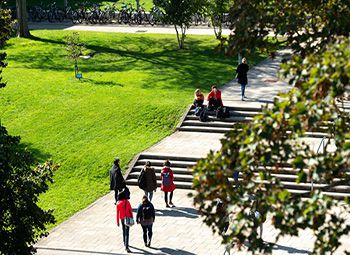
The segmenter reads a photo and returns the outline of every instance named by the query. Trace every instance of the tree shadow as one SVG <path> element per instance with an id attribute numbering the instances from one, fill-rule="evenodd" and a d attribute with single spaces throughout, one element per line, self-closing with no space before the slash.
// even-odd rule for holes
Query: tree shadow
<path id="1" fill-rule="evenodd" d="M 164 247 L 158 248 L 150 247 L 150 249 L 157 250 L 159 250 L 161 253 L 156 252 L 156 253 L 151 252 L 134 246 L 129 246 L 129 247 L 138 251 L 140 252 L 138 252 L 132 251 L 132 254 L 149 254 L 154 255 L 158 254 L 169 255 L 195 255 L 195 253 L 190 252 L 180 249 L 173 249 Z"/>
<path id="2" fill-rule="evenodd" d="M 194 219 L 199 217 L 198 212 L 198 211 L 192 208 L 184 207 L 174 207 L 170 209 L 166 209 L 156 210 L 156 217 L 166 216 L 175 217 L 182 217 Z"/>
<path id="3" fill-rule="evenodd" d="M 102 86 L 107 86 L 112 87 L 117 86 L 124 87 L 124 85 L 119 83 L 117 83 L 113 81 L 102 81 L 96 80 L 89 78 L 85 78 L 83 75 L 83 78 L 81 80 L 82 83 L 92 83 L 93 85 Z"/>
<path id="4" fill-rule="evenodd" d="M 44 162 L 51 158 L 52 155 L 48 153 L 42 151 L 34 147 L 35 146 L 31 143 L 25 142 L 21 142 L 19 145 L 19 149 L 24 150 L 22 151 L 27 151 L 31 154 L 33 158 L 36 163 Z"/>

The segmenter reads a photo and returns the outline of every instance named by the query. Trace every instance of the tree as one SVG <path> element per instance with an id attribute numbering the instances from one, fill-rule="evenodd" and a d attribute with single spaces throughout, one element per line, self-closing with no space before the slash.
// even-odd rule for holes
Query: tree
<path id="1" fill-rule="evenodd" d="M 194 167 L 194 203 L 205 217 L 205 222 L 222 235 L 226 243 L 234 242 L 243 243 L 247 241 L 252 245 L 248 248 L 253 252 L 271 252 L 272 246 L 263 242 L 256 230 L 262 220 L 253 218 L 250 213 L 254 206 L 250 198 L 254 195 L 254 200 L 259 202 L 259 213 L 271 216 L 273 226 L 279 231 L 276 241 L 283 235 L 297 236 L 301 229 L 311 229 L 315 235 L 314 249 L 313 254 L 324 254 L 333 253 L 340 245 L 339 237 L 350 234 L 350 225 L 345 220 L 344 215 L 334 213 L 335 208 L 349 212 L 349 198 L 339 201 L 331 198 L 324 193 L 340 185 L 349 185 L 350 181 L 350 116 L 343 111 L 341 100 L 350 89 L 350 50 L 349 1 L 310 1 L 306 0 L 294 1 L 281 0 L 265 1 L 255 1 L 235 0 L 232 5 L 230 13 L 233 32 L 227 46 L 230 53 L 256 50 L 271 50 L 271 39 L 267 35 L 283 35 L 285 44 L 293 49 L 293 56 L 291 60 L 282 64 L 281 74 L 288 78 L 295 88 L 274 101 L 273 107 L 265 107 L 261 115 L 257 116 L 251 123 L 235 127 L 222 142 L 222 149 L 216 153 L 211 153 Z M 297 174 L 296 184 L 312 180 L 326 184 L 321 188 L 302 194 L 310 199 L 289 193 L 276 176 L 284 165 L 289 165 Z M 305 132 L 316 130 L 322 127 L 326 127 L 327 136 L 335 147 L 331 150 L 328 143 L 323 153 L 317 154 L 303 139 Z M 231 213 L 234 219 L 228 235 L 221 232 L 225 223 L 225 216 L 216 214 L 216 199 L 220 199 L 224 205 L 224 215 Z M 229 181 L 235 171 L 241 172 L 242 178 L 241 184 L 235 191 Z"/>
<path id="2" fill-rule="evenodd" d="M 71 34 L 66 36 L 65 39 L 65 44 L 66 48 L 67 56 L 70 60 L 74 62 L 75 73 L 75 77 L 76 77 L 78 72 L 79 72 L 78 66 L 78 62 L 79 58 L 82 54 L 82 53 L 85 49 L 83 44 L 82 44 L 80 40 L 79 34 L 78 32 L 74 32 Z"/>
<path id="3" fill-rule="evenodd" d="M 232 2 L 229 15 L 232 32 L 229 39 L 228 48 L 229 53 L 245 50 L 249 51 L 257 48 L 268 50 L 271 45 L 271 39 L 267 36 L 283 36 L 287 42 L 287 45 L 297 52 L 306 55 L 312 52 L 320 50 L 325 45 L 336 40 L 338 35 L 348 36 L 350 28 L 350 19 L 348 18 L 350 14 L 350 0 L 340 0 L 328 1 L 318 0 L 314 1 L 302 0 L 297 1 L 283 0 L 246 1 L 242 0 Z M 275 40 L 276 43 L 284 43 L 279 40 Z"/>
<path id="4" fill-rule="evenodd" d="M 186 30 L 189 28 L 192 21 L 192 17 L 197 13 L 201 12 L 201 9 L 203 5 L 203 0 L 154 0 L 154 4 L 162 10 L 164 14 L 163 18 L 165 23 L 173 24 L 175 28 L 178 42 L 179 49 L 184 49 L 184 43 L 186 35 Z"/>
<path id="5" fill-rule="evenodd" d="M 205 4 L 206 10 L 207 15 L 209 15 L 214 31 L 215 35 L 218 40 L 223 40 L 222 35 L 222 27 L 224 20 L 224 13 L 228 13 L 229 7 L 229 2 L 231 2 L 231 0 L 207 0 Z"/>
<path id="6" fill-rule="evenodd" d="M 36 161 L 29 151 L 20 143 L 20 137 L 16 136 L 10 136 L 4 126 L 0 125 L 0 224 L 0 254 L 32 254 L 34 251 L 32 245 L 37 238 L 45 233 L 45 224 L 50 223 L 54 223 L 54 218 L 51 211 L 42 210 L 37 204 L 39 194 L 45 192 L 48 188 L 47 182 L 52 182 L 53 171 L 58 167 L 50 161 L 33 168 Z M 11 29 L 11 21 L 9 11 L 4 8 L 4 1 L 0 0 L 0 49 L 2 49 L 9 36 Z M 5 61 L 6 53 L 0 53 L 0 61 L 1 69 L 6 67 Z M 7 85 L 3 81 L 1 87 Z M 0 75 L 0 82 L 2 77 Z"/>
<path id="7" fill-rule="evenodd" d="M 17 15 L 18 25 L 18 37 L 30 38 L 31 36 L 28 26 L 28 20 L 27 7 L 26 0 L 16 0 Z"/>

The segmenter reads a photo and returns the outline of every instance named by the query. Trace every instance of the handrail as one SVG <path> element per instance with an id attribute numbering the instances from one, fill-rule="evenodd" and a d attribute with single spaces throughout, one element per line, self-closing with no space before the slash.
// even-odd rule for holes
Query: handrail
<path id="1" fill-rule="evenodd" d="M 328 137 L 324 136 L 321 140 L 321 141 L 317 150 L 317 154 L 319 154 L 320 149 L 323 144 L 323 153 L 326 146 L 325 141 L 325 139 Z M 313 176 L 311 176 L 311 191 L 315 190 L 314 189 Z M 328 144 L 330 140 L 330 137 L 327 143 Z"/>

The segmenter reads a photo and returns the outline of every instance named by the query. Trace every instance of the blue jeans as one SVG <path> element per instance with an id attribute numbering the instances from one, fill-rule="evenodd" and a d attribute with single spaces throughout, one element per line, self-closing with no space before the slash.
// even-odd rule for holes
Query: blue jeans
<path id="1" fill-rule="evenodd" d="M 151 202 L 153 197 L 153 191 L 149 192 L 148 191 L 144 191 L 145 195 L 147 196 L 149 201 Z"/>
<path id="2" fill-rule="evenodd" d="M 245 95 L 245 90 L 246 84 L 241 84 L 241 96 L 244 97 Z"/>
<path id="3" fill-rule="evenodd" d="M 151 225 L 142 225 L 143 233 L 143 239 L 145 244 L 147 244 L 147 241 L 151 242 L 152 236 L 153 235 L 152 228 L 153 224 L 149 224 Z M 147 239 L 148 236 L 148 241 Z"/>
<path id="4" fill-rule="evenodd" d="M 130 227 L 125 225 L 124 220 L 123 218 L 121 221 L 122 225 L 123 235 L 123 241 L 126 248 L 130 247 L 129 246 L 129 231 Z"/>

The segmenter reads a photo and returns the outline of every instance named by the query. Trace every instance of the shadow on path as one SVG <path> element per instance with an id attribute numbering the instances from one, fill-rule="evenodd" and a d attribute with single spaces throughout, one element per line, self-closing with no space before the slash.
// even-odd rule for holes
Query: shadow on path
<path id="1" fill-rule="evenodd" d="M 115 253 L 100 251 L 82 250 L 78 249 L 60 248 L 42 247 L 35 247 L 36 249 L 41 250 L 47 250 L 61 252 L 68 252 L 74 254 L 90 254 L 107 255 L 120 255 L 120 253 Z"/>
<path id="2" fill-rule="evenodd" d="M 163 216 L 178 217 L 182 217 L 194 219 L 199 217 L 197 210 L 196 210 L 192 208 L 182 207 L 173 207 L 175 208 L 168 209 L 164 209 L 156 210 L 156 217 Z"/>
<path id="3" fill-rule="evenodd" d="M 134 249 L 138 251 L 139 252 L 135 252 L 132 250 L 131 251 L 132 254 L 149 254 L 154 255 L 158 254 L 167 255 L 197 255 L 194 253 L 179 249 L 174 249 L 162 247 L 163 248 L 154 248 L 150 247 L 150 249 L 156 250 L 160 251 L 160 253 L 156 252 L 157 253 L 153 253 L 149 251 L 137 247 L 131 246 L 129 246 L 131 249 Z"/>

